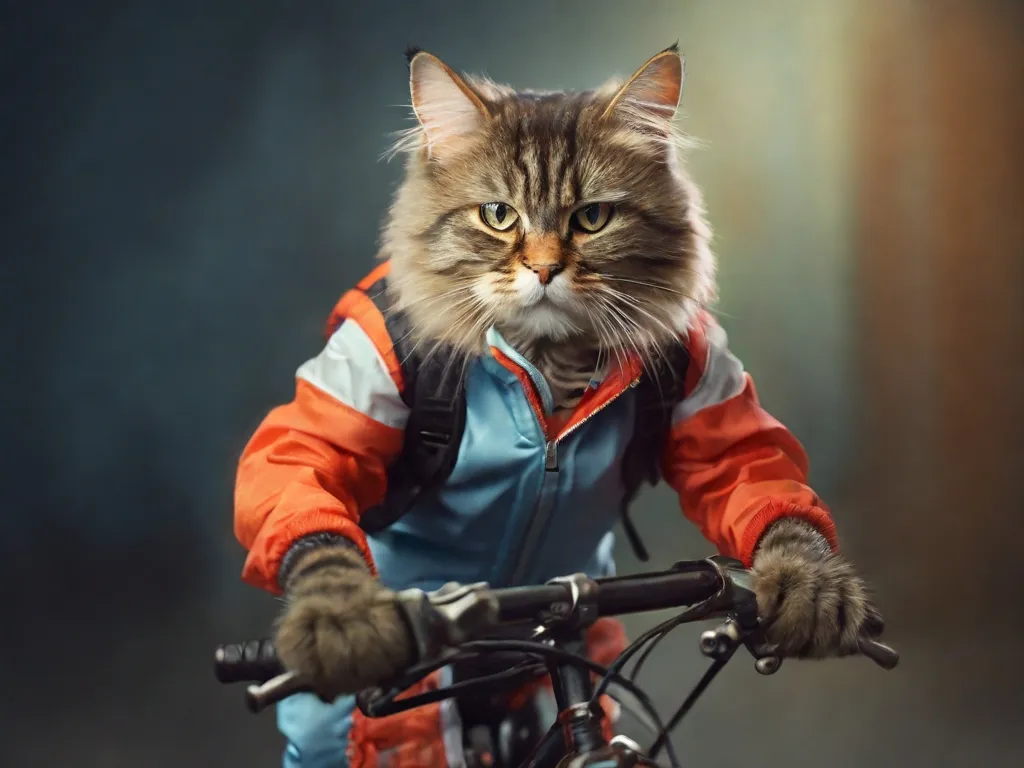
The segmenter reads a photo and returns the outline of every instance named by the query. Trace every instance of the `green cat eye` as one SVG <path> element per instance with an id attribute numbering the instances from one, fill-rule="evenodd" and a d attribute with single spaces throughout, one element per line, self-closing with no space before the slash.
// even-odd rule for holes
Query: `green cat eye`
<path id="1" fill-rule="evenodd" d="M 510 206 L 504 203 L 498 202 L 485 203 L 480 208 L 480 215 L 483 222 L 488 226 L 498 231 L 507 231 L 518 221 L 519 217 L 518 213 Z"/>
<path id="2" fill-rule="evenodd" d="M 605 227 L 610 219 L 613 209 L 611 204 L 605 203 L 591 203 L 575 211 L 570 218 L 570 226 L 578 231 L 590 234 L 598 232 Z"/>

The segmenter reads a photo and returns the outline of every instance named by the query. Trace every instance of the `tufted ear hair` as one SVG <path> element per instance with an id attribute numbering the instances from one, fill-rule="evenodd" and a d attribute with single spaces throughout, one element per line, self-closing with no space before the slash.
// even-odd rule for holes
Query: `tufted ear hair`
<path id="1" fill-rule="evenodd" d="M 665 129 L 672 120 L 678 108 L 685 76 L 684 61 L 679 52 L 677 43 L 652 57 L 623 84 L 612 98 L 603 116 L 616 115 L 640 128 L 651 129 Z"/>
<path id="2" fill-rule="evenodd" d="M 428 151 L 432 155 L 442 155 L 457 148 L 467 137 L 480 129 L 490 118 L 490 113 L 479 95 L 456 73 L 436 57 L 424 51 L 413 49 L 408 52 L 410 75 L 410 89 L 413 109 L 422 129 Z"/>

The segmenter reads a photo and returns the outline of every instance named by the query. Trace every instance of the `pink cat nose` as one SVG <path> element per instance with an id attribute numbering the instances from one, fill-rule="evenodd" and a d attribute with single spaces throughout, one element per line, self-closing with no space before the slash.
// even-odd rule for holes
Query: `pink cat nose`
<path id="1" fill-rule="evenodd" d="M 563 266 L 558 264 L 547 264 L 543 265 L 529 264 L 527 266 L 537 275 L 539 280 L 542 285 L 547 285 L 558 273 L 562 271 Z"/>
<path id="2" fill-rule="evenodd" d="M 523 264 L 537 275 L 541 285 L 547 285 L 563 269 L 565 260 L 561 241 L 556 233 L 528 233 L 525 238 L 523 253 Z"/>

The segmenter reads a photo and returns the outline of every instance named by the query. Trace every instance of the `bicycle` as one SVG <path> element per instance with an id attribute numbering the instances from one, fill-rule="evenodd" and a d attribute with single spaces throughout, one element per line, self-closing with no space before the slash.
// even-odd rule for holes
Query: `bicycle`
<path id="1" fill-rule="evenodd" d="M 411 589 L 396 593 L 416 648 L 418 661 L 397 679 L 357 694 L 357 706 L 367 717 L 383 717 L 434 702 L 550 676 L 558 712 L 556 721 L 545 733 L 527 727 L 532 744 L 522 757 L 513 746 L 464 732 L 466 765 L 518 768 L 657 767 L 656 758 L 664 749 L 672 768 L 681 766 L 668 736 L 741 645 L 753 655 L 758 673 L 775 674 L 782 662 L 763 641 L 764 623 L 759 619 L 750 574 L 738 561 L 718 556 L 701 560 L 675 563 L 669 570 L 595 580 L 581 574 L 557 578 L 543 585 L 493 589 L 482 583 L 469 585 L 449 584 L 433 592 Z M 675 628 L 685 623 L 716 618 L 725 620 L 717 627 L 701 634 L 699 648 L 713 662 L 667 723 L 663 723 L 651 700 L 633 681 L 657 644 Z M 283 670 L 269 640 L 219 646 L 215 653 L 215 674 L 222 683 L 251 681 L 246 697 L 250 710 L 256 713 L 289 696 L 310 690 L 296 674 Z M 686 607 L 680 614 L 642 634 L 606 668 L 579 654 L 583 631 L 601 617 Z M 656 737 L 648 751 L 626 736 L 605 739 L 600 699 L 612 683 L 632 695 Z M 401 693 L 443 667 L 502 653 L 521 659 L 498 672 L 398 700 Z M 885 669 L 893 669 L 900 659 L 896 651 L 873 638 L 861 637 L 858 651 Z M 503 628 L 527 629 L 529 639 L 494 639 L 491 635 Z M 627 662 L 637 656 L 630 676 L 622 674 Z"/>

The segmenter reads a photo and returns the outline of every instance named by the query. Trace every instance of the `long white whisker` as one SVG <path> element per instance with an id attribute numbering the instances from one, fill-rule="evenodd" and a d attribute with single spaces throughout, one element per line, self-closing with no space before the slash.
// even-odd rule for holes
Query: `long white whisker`
<path id="1" fill-rule="evenodd" d="M 628 316 L 623 310 L 612 303 L 611 307 L 621 314 L 639 333 L 647 335 L 650 339 L 649 352 L 669 363 L 665 347 L 669 343 L 681 343 L 678 338 L 678 332 L 671 327 L 665 322 L 650 312 L 633 297 L 606 287 L 604 292 L 617 299 L 630 308 L 649 318 L 657 326 L 664 330 L 666 338 L 659 340 L 655 335 L 652 329 L 641 325 L 636 319 Z"/>
<path id="2" fill-rule="evenodd" d="M 661 328 L 664 329 L 669 336 L 673 336 L 677 334 L 666 322 L 656 317 L 635 298 L 614 289 L 606 289 L 606 291 L 622 302 L 649 318 Z"/>
<path id="3" fill-rule="evenodd" d="M 677 295 L 693 303 L 702 309 L 718 316 L 730 317 L 729 313 L 725 313 L 710 305 L 697 299 L 693 296 L 682 291 L 660 283 L 656 283 L 616 276 L 604 275 L 602 280 L 629 283 L 656 289 Z M 688 270 L 695 274 L 699 273 L 695 270 Z"/>
<path id="4" fill-rule="evenodd" d="M 598 295 L 601 305 L 611 311 L 605 316 L 609 319 L 615 322 L 620 328 L 622 332 L 620 339 L 624 342 L 628 342 L 646 369 L 645 356 L 642 354 L 630 324 L 639 329 L 631 319 L 606 296 Z"/>
<path id="5" fill-rule="evenodd" d="M 617 276 L 607 275 L 603 275 L 603 280 L 618 282 L 628 283 L 663 291 L 677 295 L 681 297 L 699 304 L 697 299 L 683 291 L 677 289 L 665 284 Z"/>
<path id="6" fill-rule="evenodd" d="M 475 294 L 470 294 L 452 304 L 448 304 L 448 309 L 456 309 L 468 303 L 481 301 Z M 403 336 L 398 339 L 393 340 L 393 346 L 409 337 L 422 328 L 422 323 L 418 324 L 414 324 Z M 445 294 L 433 297 L 428 297 L 416 303 L 429 304 L 442 300 L 446 296 L 456 291 L 450 291 Z M 403 364 L 414 354 L 422 341 L 422 339 L 416 342 L 403 362 Z"/>
<path id="7" fill-rule="evenodd" d="M 603 359 L 605 351 L 613 353 L 616 351 L 614 338 L 610 335 L 603 320 L 599 315 L 595 315 L 585 303 L 582 306 L 587 313 L 592 327 L 598 335 L 599 348 L 598 362 L 597 360 L 596 369 L 600 369 L 603 363 Z"/>
<path id="8" fill-rule="evenodd" d="M 470 307 L 460 317 L 456 318 L 455 325 L 452 326 L 450 332 L 431 338 L 424 336 L 418 339 L 410 350 L 402 364 L 413 357 L 422 344 L 433 340 L 434 344 L 424 356 L 424 360 L 435 354 L 440 347 L 445 344 L 451 344 L 456 345 L 455 342 L 459 335 L 457 331 L 465 325 L 465 320 L 472 312 L 474 308 Z M 412 331 L 405 336 L 409 336 Z"/>
<path id="9" fill-rule="evenodd" d="M 625 294 L 619 294 L 619 298 L 649 317 L 666 331 L 667 337 L 660 342 L 656 339 L 650 329 L 645 329 L 651 336 L 652 342 L 650 351 L 668 365 L 671 362 L 668 357 L 667 348 L 669 344 L 683 344 L 677 332 L 650 313 L 633 298 Z M 659 376 L 657 382 L 659 389 L 663 386 Z M 633 320 L 633 324 L 640 330 L 639 323 Z"/>
<path id="10" fill-rule="evenodd" d="M 604 338 L 610 352 L 614 355 L 617 365 L 621 368 L 625 367 L 622 345 L 615 330 L 609 327 L 609 323 L 607 318 L 603 316 L 602 312 L 590 313 L 589 309 L 587 310 L 599 326 L 599 332 Z M 602 301 L 600 296 L 596 296 L 599 305 Z"/>

